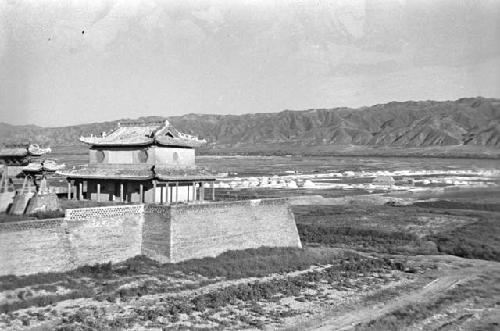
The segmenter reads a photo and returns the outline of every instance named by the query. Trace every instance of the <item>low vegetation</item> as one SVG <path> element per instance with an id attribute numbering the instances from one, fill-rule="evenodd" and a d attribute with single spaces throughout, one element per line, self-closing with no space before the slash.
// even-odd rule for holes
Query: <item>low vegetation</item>
<path id="1" fill-rule="evenodd" d="M 466 258 L 473 258 L 497 261 L 500 262 L 500 221 L 495 217 L 489 217 L 483 216 L 480 220 L 474 223 L 455 229 L 429 237 L 429 239 L 436 243 L 439 251 L 443 253 L 454 255 Z"/>
<path id="2" fill-rule="evenodd" d="M 436 246 L 424 240 L 420 240 L 415 234 L 409 233 L 362 228 L 343 226 L 333 226 L 302 224 L 297 224 L 300 236 L 305 242 L 325 245 L 337 247 L 346 247 L 366 251 L 375 251 L 380 253 L 401 254 L 415 253 L 418 254 L 428 254 L 437 253 Z"/>
<path id="3" fill-rule="evenodd" d="M 465 312 L 461 312 L 455 308 L 450 309 L 451 321 L 445 322 L 439 330 L 444 329 L 449 330 L 446 327 L 453 325 L 455 329 L 459 329 L 458 326 L 470 319 L 480 322 L 473 330 L 498 330 L 498 323 L 490 323 L 485 319 L 478 318 L 477 312 L 483 310 L 487 310 L 485 306 L 495 306 L 497 303 L 495 298 L 500 297 L 500 277 L 496 274 L 490 274 L 463 284 L 459 284 L 438 297 L 429 302 L 421 303 L 416 303 L 404 306 L 390 313 L 369 322 L 360 324 L 355 327 L 355 331 L 376 331 L 380 330 L 395 331 L 401 330 L 445 310 L 454 304 L 470 300 L 472 304 L 481 302 L 479 309 L 470 309 Z M 472 315 L 470 311 L 477 311 Z M 452 315 L 457 313 L 457 317 Z M 468 328 L 459 328 L 467 330 Z"/>
<path id="4" fill-rule="evenodd" d="M 161 299 L 161 304 L 154 307 L 145 306 L 134 309 L 133 313 L 115 318 L 111 321 L 102 318 L 96 319 L 95 310 L 79 310 L 77 314 L 71 315 L 63 319 L 61 328 L 64 329 L 66 325 L 78 326 L 84 329 L 89 328 L 108 328 L 112 327 L 127 328 L 133 327 L 136 322 L 154 323 L 159 320 L 172 322 L 179 321 L 180 315 L 205 314 L 209 316 L 228 306 L 237 306 L 261 314 L 265 313 L 259 302 L 279 302 L 281 298 L 294 297 L 299 301 L 315 300 L 314 296 L 303 295 L 309 290 L 314 290 L 321 284 L 328 284 L 332 289 L 343 290 L 351 290 L 359 286 L 355 281 L 360 277 L 374 273 L 389 273 L 393 271 L 407 270 L 406 264 L 388 259 L 366 258 L 353 253 L 336 260 L 334 264 L 325 268 L 283 278 L 276 278 L 232 285 L 194 296 L 166 297 Z M 240 316 L 242 322 L 255 327 L 262 327 L 262 321 Z M 268 313 L 280 317 L 286 316 L 287 312 L 279 311 Z M 113 302 L 116 296 L 106 299 Z M 120 296 L 121 301 L 127 297 Z"/>
<path id="5" fill-rule="evenodd" d="M 6 276 L 0 277 L 0 290 L 4 291 L 30 287 L 35 290 L 46 284 L 56 285 L 70 291 L 61 295 L 45 295 L 25 298 L 8 304 L 0 305 L 0 312 L 7 312 L 31 306 L 42 306 L 64 300 L 97 296 L 103 300 L 116 297 L 141 296 L 148 294 L 158 293 L 195 287 L 206 284 L 209 279 L 223 278 L 228 279 L 236 279 L 250 277 L 262 277 L 277 273 L 283 273 L 306 269 L 314 265 L 327 265 L 332 263 L 342 256 L 348 258 L 356 259 L 356 254 L 332 252 L 331 250 L 311 249 L 305 250 L 290 248 L 263 248 L 238 251 L 230 251 L 213 258 L 196 259 L 174 264 L 161 264 L 142 256 L 130 259 L 122 263 L 116 264 L 109 263 L 91 266 L 84 266 L 72 271 L 61 273 L 43 273 L 25 276 Z M 202 276 L 201 282 L 184 288 L 173 286 L 167 282 L 161 282 L 166 277 L 182 278 L 190 275 L 194 277 Z M 120 288 L 125 278 L 150 277 L 157 280 L 143 282 L 140 286 L 124 289 Z"/>
<path id="6" fill-rule="evenodd" d="M 303 242 L 311 244 L 318 244 L 333 247 L 346 247 L 366 251 L 395 254 L 434 254 L 443 253 L 468 258 L 476 258 L 496 261 L 500 261 L 500 222 L 498 222 L 497 204 L 489 204 L 467 203 L 460 201 L 434 201 L 418 203 L 414 206 L 397 207 L 393 206 L 382 206 L 354 207 L 350 206 L 300 207 L 296 209 L 297 226 Z"/>
<path id="7" fill-rule="evenodd" d="M 13 215 L 5 213 L 0 213 L 0 223 L 17 222 L 21 221 L 34 220 L 48 219 L 55 218 L 59 218 L 64 217 L 64 211 L 62 210 L 55 210 L 53 211 L 43 211 L 45 212 L 40 211 L 36 213 L 28 215 Z"/>
<path id="8" fill-rule="evenodd" d="M 415 202 L 414 205 L 419 207 L 428 208 L 450 209 L 473 210 L 483 211 L 500 212 L 500 203 L 479 203 L 459 201 L 440 200 L 436 201 Z"/>

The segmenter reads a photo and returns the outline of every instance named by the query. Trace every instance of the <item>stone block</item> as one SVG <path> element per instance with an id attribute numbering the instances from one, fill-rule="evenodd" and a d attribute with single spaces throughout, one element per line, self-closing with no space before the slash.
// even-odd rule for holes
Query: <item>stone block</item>
<path id="1" fill-rule="evenodd" d="M 7 212 L 10 206 L 12 205 L 15 194 L 15 192 L 3 192 L 1 193 L 0 194 L 0 213 L 5 212 Z"/>
<path id="2" fill-rule="evenodd" d="M 27 208 L 29 202 L 32 197 L 33 197 L 34 193 L 33 192 L 30 192 L 26 193 L 19 193 L 14 196 L 13 200 L 12 205 L 9 210 L 9 213 L 15 215 L 23 215 L 25 212 Z"/>
<path id="3" fill-rule="evenodd" d="M 29 201 L 26 210 L 26 214 L 32 214 L 40 212 L 53 211 L 61 209 L 59 200 L 56 194 L 54 193 L 38 194 L 37 192 Z"/>

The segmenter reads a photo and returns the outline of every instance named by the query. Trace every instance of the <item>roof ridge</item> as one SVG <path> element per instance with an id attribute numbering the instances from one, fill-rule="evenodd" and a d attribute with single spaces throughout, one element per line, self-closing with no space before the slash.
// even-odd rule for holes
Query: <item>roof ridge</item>
<path id="1" fill-rule="evenodd" d="M 134 126 L 138 127 L 157 126 L 165 126 L 165 124 L 169 125 L 169 122 L 165 120 L 157 120 L 153 121 L 132 121 L 122 122 L 118 122 L 118 127 L 134 127 Z"/>

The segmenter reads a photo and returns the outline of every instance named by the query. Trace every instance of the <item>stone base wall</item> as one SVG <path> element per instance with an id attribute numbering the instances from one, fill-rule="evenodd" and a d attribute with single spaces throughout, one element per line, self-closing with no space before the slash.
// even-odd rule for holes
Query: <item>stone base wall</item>
<path id="1" fill-rule="evenodd" d="M 127 205 L 67 210 L 64 219 L 39 220 L 8 223 L 0 223 L 0 275 L 15 274 L 19 275 L 43 272 L 58 272 L 70 270 L 83 265 L 121 261 L 142 254 L 162 263 L 217 255 L 225 251 L 265 246 L 288 247 L 301 247 L 300 241 L 294 219 L 285 199 L 263 199 L 242 201 L 169 206 L 159 205 Z"/>

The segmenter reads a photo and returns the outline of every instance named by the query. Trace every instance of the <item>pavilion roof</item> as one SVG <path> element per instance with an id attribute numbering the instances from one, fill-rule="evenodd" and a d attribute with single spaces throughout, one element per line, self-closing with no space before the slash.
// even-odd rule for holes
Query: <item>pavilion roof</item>
<path id="1" fill-rule="evenodd" d="M 0 147 L 0 156 L 16 156 L 21 157 L 26 156 L 29 154 L 28 150 L 28 146 L 23 147 L 19 146 L 6 146 L 4 147 Z"/>
<path id="2" fill-rule="evenodd" d="M 65 164 L 57 164 L 55 161 L 51 160 L 46 160 L 42 162 L 30 162 L 27 166 L 23 167 L 23 172 L 28 173 L 39 173 L 43 171 L 50 172 L 54 172 L 58 170 L 61 170 L 65 168 Z"/>
<path id="3" fill-rule="evenodd" d="M 138 167 L 130 168 L 114 168 L 102 167 L 89 165 L 85 165 L 74 169 L 62 170 L 55 172 L 58 174 L 69 178 L 100 179 L 119 179 L 142 180 L 153 179 L 153 174 L 151 170 L 151 166 Z"/>
<path id="4" fill-rule="evenodd" d="M 80 141 L 93 146 L 141 146 L 155 144 L 170 146 L 197 147 L 207 142 L 205 140 L 201 140 L 194 136 L 180 132 L 176 129 L 167 121 L 161 121 L 159 122 L 131 122 L 119 124 L 118 127 L 108 134 L 103 133 L 102 137 L 81 137 Z"/>
<path id="5" fill-rule="evenodd" d="M 90 165 L 86 165 L 78 168 L 66 170 L 62 170 L 55 172 L 58 174 L 70 178 L 93 179 L 111 179 L 134 180 L 146 180 L 153 179 L 177 181 L 188 180 L 213 180 L 216 178 L 212 173 L 205 169 L 197 167 L 189 168 L 156 168 L 153 170 L 151 166 L 137 166 L 124 168 L 104 167 Z"/>
<path id="6" fill-rule="evenodd" d="M 157 168 L 155 171 L 155 178 L 161 180 L 171 181 L 192 180 L 214 180 L 215 178 L 214 174 L 210 171 L 204 168 L 198 167 L 182 169 L 174 168 Z"/>

